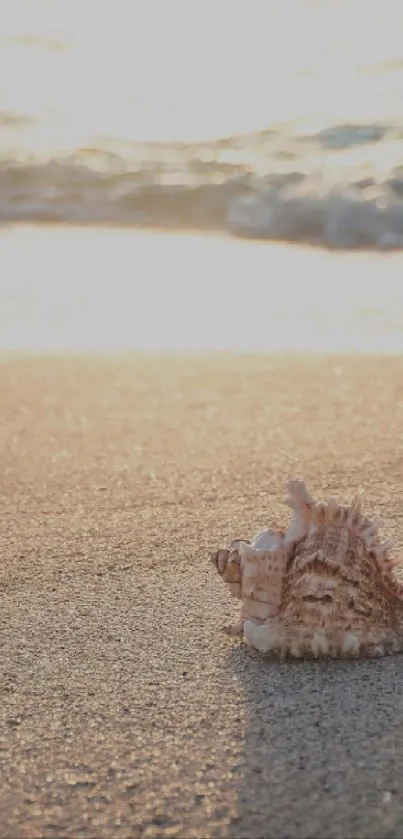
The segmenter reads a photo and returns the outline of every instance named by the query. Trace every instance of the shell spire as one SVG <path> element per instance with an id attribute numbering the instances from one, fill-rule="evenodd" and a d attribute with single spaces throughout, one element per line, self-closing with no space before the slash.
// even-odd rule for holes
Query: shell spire
<path id="1" fill-rule="evenodd" d="M 287 485 L 288 495 L 284 501 L 285 505 L 290 507 L 294 512 L 291 522 L 285 534 L 285 544 L 299 541 L 306 535 L 310 522 L 310 510 L 315 505 L 315 501 L 308 491 L 304 481 L 299 479 L 289 480 Z"/>

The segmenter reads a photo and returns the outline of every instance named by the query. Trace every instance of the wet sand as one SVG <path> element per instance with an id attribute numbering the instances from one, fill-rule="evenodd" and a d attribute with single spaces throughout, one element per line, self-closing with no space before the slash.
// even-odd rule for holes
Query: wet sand
<path id="1" fill-rule="evenodd" d="M 208 550 L 282 517 L 283 482 L 291 475 L 303 475 L 314 492 L 348 495 L 363 489 L 368 510 L 385 518 L 385 530 L 403 552 L 402 500 L 403 450 L 403 359 L 305 358 L 223 355 L 201 358 L 63 358 L 2 354 L 0 366 L 1 421 L 1 633 L 0 836 L 5 839 L 46 837 L 151 837 L 213 838 L 402 837 L 403 829 L 401 776 L 403 768 L 403 657 L 345 663 L 270 663 L 218 631 L 238 610 L 208 563 Z"/>

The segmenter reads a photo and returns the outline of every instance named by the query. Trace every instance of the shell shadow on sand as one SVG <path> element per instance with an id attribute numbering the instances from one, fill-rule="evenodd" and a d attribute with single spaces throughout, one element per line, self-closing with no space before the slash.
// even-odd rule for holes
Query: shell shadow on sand
<path id="1" fill-rule="evenodd" d="M 238 816 L 231 825 L 228 835 L 233 839 L 276 839 L 281 836 L 290 839 L 348 839 L 352 837 L 400 839 L 403 834 L 403 791 L 399 780 L 403 770 L 403 657 L 399 655 L 380 659 L 274 662 L 266 656 L 233 640 L 225 663 L 236 687 L 241 721 L 238 775 Z"/>

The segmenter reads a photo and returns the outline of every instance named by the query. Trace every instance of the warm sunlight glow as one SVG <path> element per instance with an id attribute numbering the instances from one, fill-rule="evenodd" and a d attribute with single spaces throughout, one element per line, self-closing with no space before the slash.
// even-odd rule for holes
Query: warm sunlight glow
<path id="1" fill-rule="evenodd" d="M 403 4 L 387 0 L 122 0 L 0 0 L 0 211 L 4 220 L 29 222 L 98 223 L 206 231 L 334 248 L 402 249 L 403 245 L 403 174 L 401 150 L 403 146 Z"/>
<path id="2" fill-rule="evenodd" d="M 132 231 L 18 228 L 0 237 L 0 349 L 22 349 L 30 351 L 115 352 L 147 351 L 156 352 L 207 352 L 211 350 L 258 352 L 338 352 L 403 353 L 403 310 L 402 261 L 400 255 L 333 255 L 321 250 L 297 249 L 277 245 L 270 247 L 223 238 L 137 233 Z"/>
<path id="3" fill-rule="evenodd" d="M 100 3 L 90 0 L 2 0 L 0 17 L 2 108 L 30 115 L 35 123 L 24 131 L 14 132 L 14 142 L 46 152 L 88 143 L 100 135 L 127 139 L 197 139 L 264 127 L 268 124 L 301 119 L 319 127 L 331 120 L 371 120 L 381 112 L 385 119 L 401 110 L 401 75 L 392 60 L 400 60 L 403 14 L 398 3 L 377 2 L 319 3 L 284 0 L 213 0 L 116 0 Z M 373 70 L 386 62 L 390 64 L 388 86 Z"/>

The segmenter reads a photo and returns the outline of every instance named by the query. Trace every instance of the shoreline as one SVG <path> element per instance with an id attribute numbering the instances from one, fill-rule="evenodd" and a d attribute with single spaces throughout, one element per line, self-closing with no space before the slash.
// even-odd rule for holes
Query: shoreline
<path id="1" fill-rule="evenodd" d="M 0 219 L 0 237 L 11 231 L 19 232 L 24 230 L 80 232 L 111 233 L 144 237 L 168 237 L 210 240 L 221 240 L 266 248 L 293 250 L 312 253 L 322 253 L 342 258 L 398 258 L 403 256 L 403 245 L 399 247 L 387 246 L 383 247 L 359 246 L 338 246 L 301 240 L 289 240 L 285 238 L 266 238 L 262 236 L 236 232 L 229 229 L 214 227 L 173 226 L 157 224 L 146 224 L 108 220 L 72 221 L 47 218 L 43 219 Z"/>
<path id="2" fill-rule="evenodd" d="M 214 352 L 342 354 L 403 355 L 403 256 L 399 254 L 341 254 L 313 249 L 212 236 L 178 235 L 124 230 L 54 227 L 16 227 L 0 236 L 0 350 L 118 354 L 136 351 L 181 354 Z"/>

